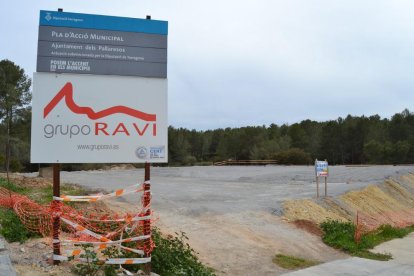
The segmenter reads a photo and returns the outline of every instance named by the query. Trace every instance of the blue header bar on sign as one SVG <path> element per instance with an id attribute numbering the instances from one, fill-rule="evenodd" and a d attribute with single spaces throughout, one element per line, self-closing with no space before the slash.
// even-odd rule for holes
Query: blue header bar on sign
<path id="1" fill-rule="evenodd" d="M 132 32 L 147 33 L 151 34 L 168 35 L 168 21 L 151 20 L 132 18 L 85 14 L 64 12 L 48 11 L 40 10 L 40 26 L 46 26 L 69 27 L 76 28 L 93 29 L 106 30 Z"/>

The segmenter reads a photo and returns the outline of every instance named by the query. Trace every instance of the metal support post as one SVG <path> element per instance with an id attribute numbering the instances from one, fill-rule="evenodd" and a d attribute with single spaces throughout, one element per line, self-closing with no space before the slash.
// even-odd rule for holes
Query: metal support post
<path id="1" fill-rule="evenodd" d="M 319 177 L 316 177 L 316 186 L 317 192 L 316 195 L 317 193 L 317 198 L 319 198 Z"/>
<path id="2" fill-rule="evenodd" d="M 53 204 L 54 208 L 52 216 L 53 246 L 53 254 L 56 255 L 61 255 L 60 248 L 59 236 L 60 222 L 60 213 L 61 211 L 59 207 L 60 202 L 54 199 Z M 60 197 L 60 164 L 53 164 L 53 196 L 56 197 Z M 60 263 L 59 259 L 52 262 L 56 265 Z"/>

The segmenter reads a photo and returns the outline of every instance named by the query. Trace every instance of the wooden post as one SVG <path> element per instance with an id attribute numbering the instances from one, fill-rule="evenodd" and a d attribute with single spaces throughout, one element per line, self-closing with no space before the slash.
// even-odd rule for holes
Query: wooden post
<path id="1" fill-rule="evenodd" d="M 54 200 L 53 205 L 55 208 L 53 211 L 52 217 L 53 245 L 53 254 L 56 255 L 61 255 L 60 248 L 59 236 L 60 222 L 60 214 L 61 210 L 56 208 L 58 207 L 60 202 L 56 200 Z M 60 164 L 53 164 L 53 196 L 56 197 L 60 197 Z M 60 260 L 53 260 L 54 265 L 60 264 Z"/>
<path id="2" fill-rule="evenodd" d="M 144 198 L 143 203 L 145 209 L 146 206 L 150 206 L 151 200 L 150 185 L 151 187 L 150 183 L 145 183 L 144 186 Z M 144 221 L 144 231 L 143 235 L 151 235 L 151 221 L 152 220 L 148 219 Z M 146 162 L 148 163 L 145 163 L 145 181 L 150 181 L 150 163 Z M 144 264 L 144 271 L 145 275 L 150 275 L 151 273 L 151 262 Z M 151 239 L 148 239 L 146 243 L 146 247 L 149 248 L 151 247 Z M 151 212 L 150 208 L 148 208 L 145 213 L 145 216 L 150 216 Z M 151 253 L 147 253 L 144 257 L 151 257 Z"/>
<path id="3" fill-rule="evenodd" d="M 319 178 L 320 177 L 316 176 L 316 185 L 317 189 L 316 187 L 317 191 L 317 198 L 319 198 Z"/>
<path id="4" fill-rule="evenodd" d="M 325 177 L 325 198 L 327 195 L 327 177 Z"/>

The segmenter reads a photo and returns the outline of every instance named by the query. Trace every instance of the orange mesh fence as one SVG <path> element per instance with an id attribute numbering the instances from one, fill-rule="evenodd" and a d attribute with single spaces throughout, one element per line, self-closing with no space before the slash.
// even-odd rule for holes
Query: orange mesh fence
<path id="1" fill-rule="evenodd" d="M 141 201 L 149 202 L 150 192 L 143 189 L 143 184 L 128 187 L 124 189 L 120 189 L 112 193 L 104 195 L 82 196 L 63 196 L 55 199 L 48 205 L 41 205 L 24 196 L 4 188 L 0 186 L 0 206 L 13 209 L 25 226 L 31 231 L 40 233 L 43 237 L 50 237 L 54 244 L 59 243 L 66 245 L 76 245 L 89 244 L 93 245 L 98 253 L 102 250 L 111 246 L 115 246 L 121 251 L 132 252 L 141 255 L 149 255 L 154 248 L 154 244 L 151 239 L 151 235 L 143 235 L 144 224 L 151 220 L 151 213 L 149 213 L 150 204 L 143 205 L 142 210 L 134 214 L 129 213 L 122 215 L 111 212 L 107 212 L 97 209 L 80 211 L 70 206 L 65 205 L 64 202 L 69 201 L 82 201 L 93 202 L 115 196 L 120 196 L 131 193 L 143 192 Z M 149 262 L 151 258 L 126 258 L 106 258 L 102 260 L 103 263 L 112 264 L 139 264 Z M 84 260 L 79 257 L 84 251 L 78 248 L 74 248 L 70 250 L 66 250 L 66 255 L 54 255 L 54 260 L 68 260 L 68 257 L 75 257 L 80 261 Z M 59 216 L 61 220 L 60 233 L 61 231 L 60 240 L 52 239 L 52 223 L 55 216 Z"/>
<path id="2" fill-rule="evenodd" d="M 408 210 L 395 211 L 383 212 L 376 214 L 370 214 L 364 213 L 360 211 L 358 213 L 358 218 L 357 223 L 363 232 L 367 232 L 375 230 L 382 225 L 390 225 L 397 228 L 402 228 L 414 225 L 414 209 L 406 209 Z"/>
<path id="3" fill-rule="evenodd" d="M 397 228 L 402 228 L 414 225 L 414 209 L 405 209 L 407 210 L 395 211 L 382 212 L 375 214 L 368 214 L 357 210 L 355 225 L 355 235 L 354 237 L 357 244 L 360 241 L 362 234 L 373 231 L 377 229 L 383 225 L 390 225 Z"/>

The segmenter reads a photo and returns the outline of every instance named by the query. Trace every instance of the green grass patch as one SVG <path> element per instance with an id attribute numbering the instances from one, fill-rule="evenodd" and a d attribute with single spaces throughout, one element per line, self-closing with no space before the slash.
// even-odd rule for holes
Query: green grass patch
<path id="1" fill-rule="evenodd" d="M 281 254 L 277 254 L 273 259 L 272 262 L 283 268 L 292 270 L 295 269 L 301 269 L 320 264 L 321 262 L 313 260 L 309 260 L 300 258 L 294 256 L 290 256 Z"/>
<path id="2" fill-rule="evenodd" d="M 28 195 L 29 198 L 33 200 L 42 205 L 50 203 L 53 199 L 53 187 L 51 186 L 46 186 L 48 187 L 44 187 L 37 189 L 33 189 Z M 63 195 L 86 195 L 88 194 L 87 190 L 79 186 L 72 184 L 63 184 L 61 185 L 60 194 Z M 72 202 L 66 202 L 65 204 L 72 206 Z"/>
<path id="3" fill-rule="evenodd" d="M 0 187 L 2 187 L 14 192 L 22 194 L 24 194 L 24 195 L 29 193 L 29 189 L 26 188 L 15 184 L 12 182 L 8 182 L 7 179 L 6 179 L 0 177 Z"/>
<path id="4" fill-rule="evenodd" d="M 0 208 L 0 223 L 1 225 L 0 230 L 0 234 L 9 242 L 18 242 L 22 243 L 28 239 L 32 237 L 39 237 L 39 235 L 26 229 L 26 228 L 22 223 L 18 217 L 13 210 L 4 208 Z"/>
<path id="5" fill-rule="evenodd" d="M 344 222 L 329 220 L 322 223 L 321 227 L 324 232 L 323 241 L 330 246 L 348 253 L 354 256 L 371 259 L 385 261 L 389 260 L 393 257 L 389 254 L 373 253 L 368 250 L 382 243 L 397 238 L 402 238 L 414 231 L 414 225 L 406 228 L 396 228 L 389 225 L 384 225 L 372 232 L 362 235 L 359 243 L 357 244 L 354 239 L 355 225 L 350 222 Z"/>
<path id="6" fill-rule="evenodd" d="M 32 200 L 42 205 L 50 203 L 53 199 L 53 189 L 52 185 L 44 187 L 24 187 L 16 184 L 12 182 L 8 183 L 6 179 L 0 177 L 0 187 L 3 187 L 9 190 L 26 196 Z M 77 185 L 62 183 L 60 189 L 61 195 L 87 195 L 89 191 Z M 68 205 L 72 205 L 69 201 Z"/>
<path id="7" fill-rule="evenodd" d="M 22 243 L 32 237 L 40 237 L 39 234 L 29 231 L 23 224 L 13 210 L 0 207 L 0 235 L 4 236 L 8 242 L 18 242 Z M 8 183 L 6 179 L 0 177 L 0 187 L 3 187 L 13 192 L 26 196 L 36 202 L 43 205 L 50 203 L 53 198 L 52 186 L 42 187 L 24 187 L 11 182 Z M 77 185 L 67 184 L 63 184 L 61 187 L 61 193 L 68 195 L 79 195 L 84 194 L 87 192 Z"/>

